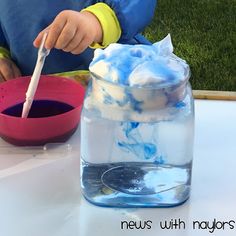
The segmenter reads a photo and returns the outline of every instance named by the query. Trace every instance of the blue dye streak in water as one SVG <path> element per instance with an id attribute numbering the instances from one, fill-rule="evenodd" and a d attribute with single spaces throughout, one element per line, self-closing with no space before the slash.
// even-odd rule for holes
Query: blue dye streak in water
<path id="1" fill-rule="evenodd" d="M 127 138 L 128 138 L 131 131 L 139 126 L 139 122 L 129 122 L 123 123 L 122 121 L 121 125 L 123 125 L 123 131 L 124 131 Z"/>
<path id="2" fill-rule="evenodd" d="M 154 161 L 154 164 L 160 165 L 165 163 L 165 161 L 163 157 L 164 156 L 157 156 Z"/>
<path id="3" fill-rule="evenodd" d="M 131 108 L 135 111 L 139 112 L 140 114 L 142 111 L 141 106 L 143 102 L 141 101 L 137 101 L 129 91 L 126 91 L 125 94 L 126 95 L 123 100 L 119 100 L 121 101 L 115 99 L 109 94 L 105 91 L 103 89 L 104 96 L 103 103 L 107 105 L 115 104 L 115 103 L 119 105 L 120 107 L 124 107 L 126 104 L 130 103 Z"/>
<path id="4" fill-rule="evenodd" d="M 140 134 L 138 128 L 140 123 L 138 122 L 121 122 L 121 126 L 123 127 L 123 131 L 128 140 L 127 141 L 127 142 L 122 141 L 118 141 L 118 146 L 126 151 L 131 152 L 140 159 L 150 159 L 156 156 L 157 150 L 156 145 L 148 142 L 143 142 Z"/>
<path id="5" fill-rule="evenodd" d="M 139 143 L 131 144 L 123 142 L 118 142 L 118 145 L 123 148 L 127 151 L 129 151 L 133 153 L 133 154 L 141 159 L 145 158 L 146 160 L 150 159 L 154 157 L 157 151 L 156 146 L 154 144 L 150 143 Z"/>
<path id="6" fill-rule="evenodd" d="M 104 104 L 109 105 L 113 104 L 114 103 L 114 99 L 109 95 L 105 95 L 104 98 L 104 102 L 103 100 Z"/>
<path id="7" fill-rule="evenodd" d="M 133 110 L 138 112 L 141 113 L 142 111 L 141 105 L 144 103 L 141 101 L 136 100 L 130 92 L 131 91 L 126 91 L 126 95 L 128 100 L 129 101 L 131 106 Z"/>
<path id="8" fill-rule="evenodd" d="M 141 105 L 144 103 L 141 101 L 136 100 L 133 96 L 128 89 L 125 89 L 124 93 L 125 95 L 124 99 L 119 101 L 116 101 L 117 104 L 121 107 L 125 106 L 126 104 L 130 104 L 131 109 L 138 112 L 141 113 L 142 111 Z"/>
<path id="9" fill-rule="evenodd" d="M 181 101 L 175 104 L 176 109 L 177 108 L 182 108 L 186 106 L 186 103 L 182 101 Z"/>

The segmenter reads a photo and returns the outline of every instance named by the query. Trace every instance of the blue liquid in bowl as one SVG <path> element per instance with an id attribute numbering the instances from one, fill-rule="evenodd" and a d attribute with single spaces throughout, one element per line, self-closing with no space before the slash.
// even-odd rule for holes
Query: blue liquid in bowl
<path id="1" fill-rule="evenodd" d="M 48 117 L 58 115 L 65 113 L 74 109 L 74 107 L 68 104 L 62 102 L 50 100 L 34 100 L 33 103 L 29 113 L 28 118 L 37 118 Z M 4 110 L 2 113 L 6 115 L 17 117 L 21 117 L 21 115 L 23 107 L 23 103 L 18 103 L 20 104 L 17 104 Z"/>

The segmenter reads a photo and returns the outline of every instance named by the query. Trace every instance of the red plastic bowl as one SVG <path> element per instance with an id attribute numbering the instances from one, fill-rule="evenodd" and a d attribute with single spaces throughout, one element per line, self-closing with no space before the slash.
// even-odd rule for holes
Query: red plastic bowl
<path id="1" fill-rule="evenodd" d="M 72 106 L 73 109 L 62 114 L 47 117 L 35 118 L 25 118 L 15 117 L 1 113 L 8 108 L 25 101 L 25 94 L 30 81 L 30 77 L 23 77 L 8 81 L 0 84 L 0 136 L 6 141 L 12 144 L 20 146 L 24 145 L 42 145 L 53 142 L 65 142 L 76 130 L 80 120 L 80 114 L 85 93 L 85 89 L 78 83 L 72 80 L 60 77 L 48 76 L 41 76 L 35 96 L 35 100 L 52 100 L 65 103 Z"/>

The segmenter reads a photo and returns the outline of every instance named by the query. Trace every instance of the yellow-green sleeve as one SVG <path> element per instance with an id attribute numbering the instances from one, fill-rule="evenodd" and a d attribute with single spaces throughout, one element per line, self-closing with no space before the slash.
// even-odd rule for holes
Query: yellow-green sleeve
<path id="1" fill-rule="evenodd" d="M 10 53 L 6 48 L 2 47 L 0 47 L 0 59 L 3 58 L 10 58 Z"/>
<path id="2" fill-rule="evenodd" d="M 103 3 L 97 3 L 86 8 L 82 11 L 88 11 L 94 14 L 98 19 L 102 27 L 103 33 L 103 41 L 101 44 L 95 43 L 90 46 L 92 48 L 103 48 L 107 46 L 112 43 L 114 43 L 118 41 L 121 35 L 121 28 L 118 20 L 115 13 L 107 4 Z"/>

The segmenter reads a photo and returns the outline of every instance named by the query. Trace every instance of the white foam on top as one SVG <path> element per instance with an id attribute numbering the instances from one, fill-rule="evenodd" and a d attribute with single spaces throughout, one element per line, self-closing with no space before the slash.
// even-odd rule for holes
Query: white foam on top
<path id="1" fill-rule="evenodd" d="M 147 122 L 159 119 L 169 119 L 174 114 L 179 111 L 174 105 L 183 100 L 186 95 L 186 86 L 182 82 L 188 79 L 189 75 L 189 68 L 186 62 L 173 54 L 173 48 L 170 35 L 167 35 L 164 39 L 151 45 L 133 45 L 111 44 L 105 49 L 96 49 L 93 60 L 90 65 L 89 70 L 94 78 L 91 89 L 91 94 L 85 100 L 85 107 L 96 107 L 100 112 L 102 117 L 111 119 L 126 120 L 143 121 Z M 98 80 L 93 75 L 97 75 Z"/>
<path id="2" fill-rule="evenodd" d="M 139 86 L 144 87 L 152 85 L 165 86 L 176 84 L 184 80 L 188 79 L 189 68 L 186 62 L 173 54 L 173 47 L 170 35 L 168 35 L 162 40 L 152 45 L 132 45 L 112 44 L 105 49 L 104 50 L 100 49 L 95 50 L 94 58 L 90 65 L 89 70 L 95 74 L 96 74 L 105 80 L 120 84 L 131 86 Z"/>

